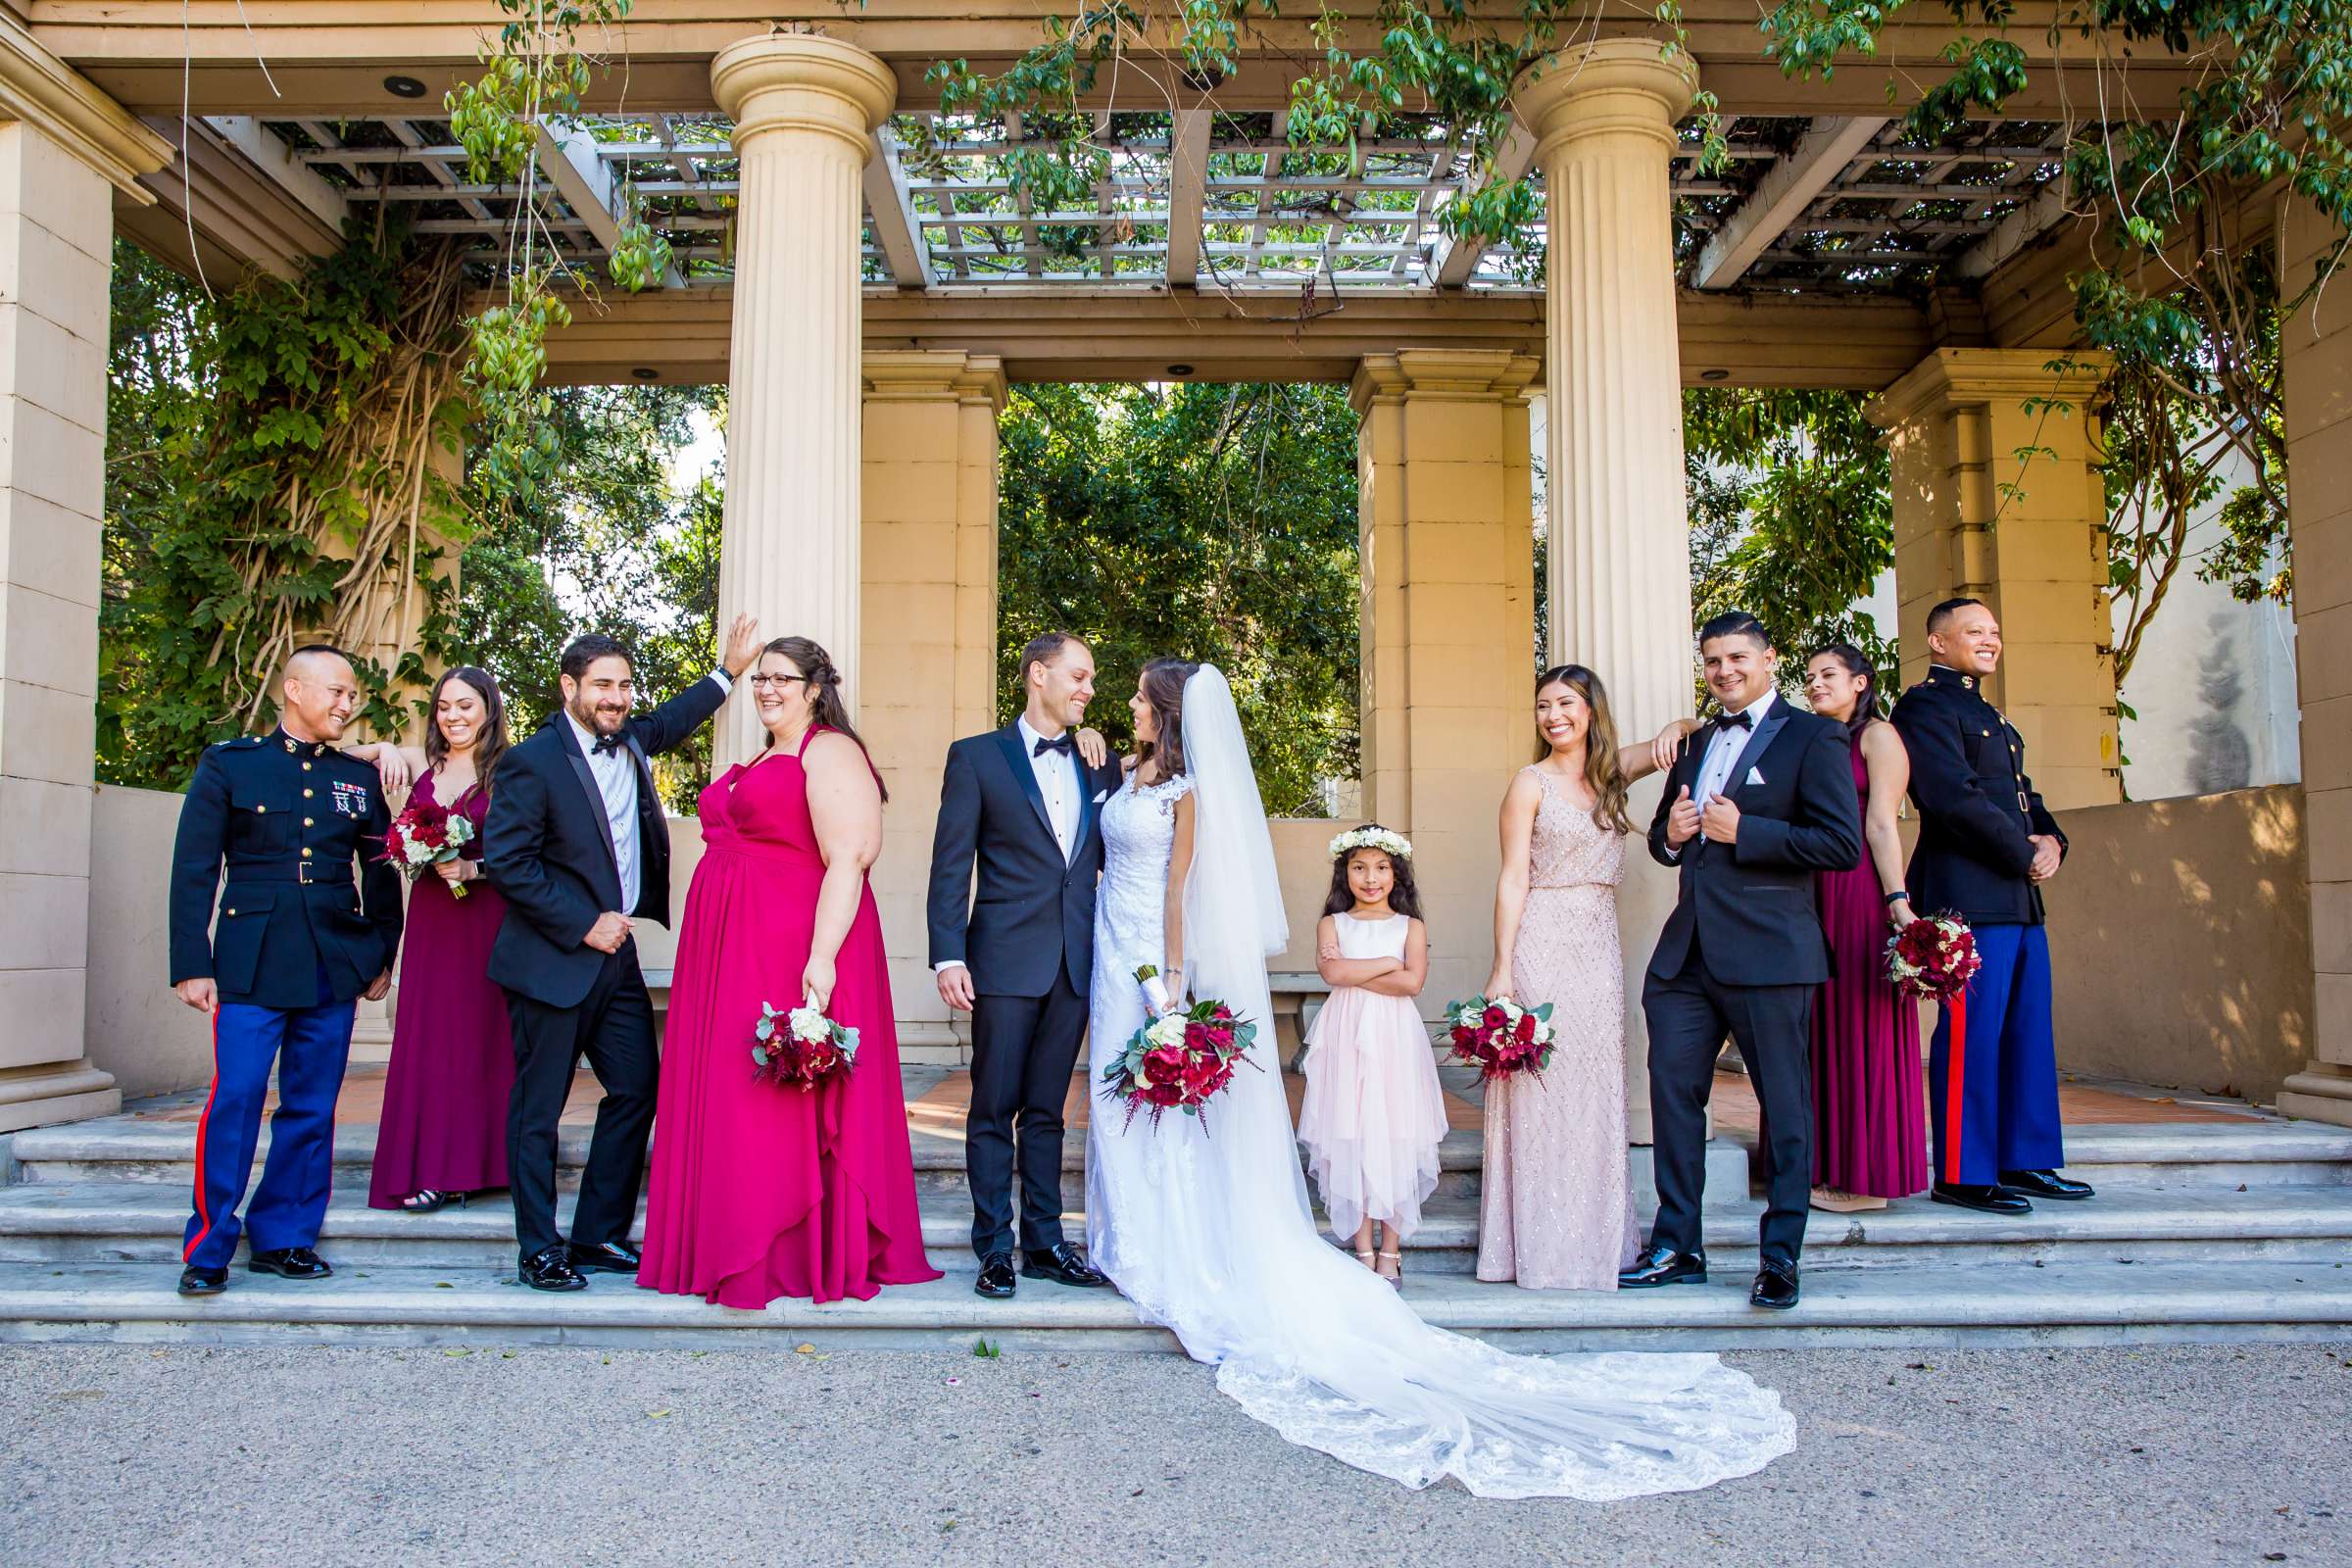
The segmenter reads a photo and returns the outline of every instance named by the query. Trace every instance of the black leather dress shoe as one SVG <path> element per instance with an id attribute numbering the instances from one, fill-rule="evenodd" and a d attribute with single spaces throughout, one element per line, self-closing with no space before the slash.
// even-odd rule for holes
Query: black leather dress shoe
<path id="1" fill-rule="evenodd" d="M 1108 1278 L 1086 1261 L 1067 1242 L 1054 1245 L 1050 1250 L 1023 1252 L 1022 1277 L 1046 1279 L 1067 1286 L 1081 1288 L 1098 1288 L 1109 1285 Z"/>
<path id="2" fill-rule="evenodd" d="M 611 1243 L 584 1245 L 575 1242 L 567 1245 L 567 1261 L 573 1269 L 583 1274 L 599 1272 L 636 1274 L 641 1266 L 640 1252 L 623 1243 Z"/>
<path id="3" fill-rule="evenodd" d="M 1701 1284 L 1707 1283 L 1707 1266 L 1703 1250 L 1682 1253 L 1669 1246 L 1652 1246 L 1642 1253 L 1633 1266 L 1619 1273 L 1617 1281 L 1619 1289 L 1642 1289 L 1683 1283 Z"/>
<path id="4" fill-rule="evenodd" d="M 227 1280 L 227 1268 L 190 1265 L 184 1268 L 177 1285 L 177 1293 L 184 1297 L 206 1297 L 220 1295 L 225 1291 Z"/>
<path id="5" fill-rule="evenodd" d="M 1797 1266 L 1793 1263 L 1775 1259 L 1765 1261 L 1755 1278 L 1749 1300 L 1753 1307 L 1776 1310 L 1786 1310 L 1797 1304 L 1800 1293 Z"/>
<path id="6" fill-rule="evenodd" d="M 286 1279 L 304 1281 L 321 1279 L 331 1276 L 332 1269 L 316 1251 L 306 1246 L 253 1252 L 249 1260 L 249 1271 L 272 1274 Z"/>
<path id="7" fill-rule="evenodd" d="M 567 1260 L 565 1244 L 559 1243 L 520 1259 L 517 1274 L 521 1283 L 535 1290 L 555 1292 L 584 1291 L 588 1282 Z"/>
<path id="8" fill-rule="evenodd" d="M 988 1298 L 1009 1298 L 1016 1293 L 1016 1285 L 1013 1255 L 1009 1252 L 1001 1251 L 988 1254 L 982 1261 L 974 1293 Z"/>
<path id="9" fill-rule="evenodd" d="M 2001 1171 L 1998 1180 L 1999 1188 L 2029 1197 L 2062 1200 L 2083 1200 L 2095 1196 L 2094 1190 L 2089 1184 L 2060 1176 L 2053 1170 Z"/>
<path id="10" fill-rule="evenodd" d="M 1932 1200 L 1989 1213 L 2009 1215 L 2022 1215 L 2032 1212 L 2032 1204 L 2021 1195 L 1993 1185 L 1939 1183 L 1934 1185 L 1931 1195 Z"/>

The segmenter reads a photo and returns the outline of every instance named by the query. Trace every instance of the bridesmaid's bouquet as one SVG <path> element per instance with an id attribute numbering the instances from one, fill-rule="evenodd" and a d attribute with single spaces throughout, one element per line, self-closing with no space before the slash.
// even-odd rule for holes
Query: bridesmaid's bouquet
<path id="1" fill-rule="evenodd" d="M 1231 1082 L 1237 1064 L 1246 1060 L 1256 1031 L 1255 1023 L 1238 1016 L 1222 1002 L 1204 998 L 1180 1010 L 1164 1010 L 1132 1035 L 1102 1074 L 1105 1098 L 1124 1102 L 1129 1125 L 1139 1111 L 1147 1111 L 1154 1123 L 1168 1108 L 1203 1118 L 1207 1102 Z M 1155 968 L 1146 965 L 1135 976 L 1157 1010 L 1169 1005 Z"/>
<path id="2" fill-rule="evenodd" d="M 760 1018 L 755 1027 L 751 1054 L 756 1065 L 755 1078 L 774 1085 L 808 1091 L 830 1078 L 850 1072 L 858 1045 L 858 1031 L 830 1019 L 819 1009 L 806 1004 L 782 1012 L 762 1002 Z"/>
<path id="3" fill-rule="evenodd" d="M 1539 1076 L 1551 1060 L 1556 1038 L 1550 1019 L 1552 1004 L 1547 1003 L 1524 1009 L 1506 998 L 1475 998 L 1447 1005 L 1442 1018 L 1455 1062 L 1478 1067 L 1484 1080 L 1491 1081 L 1522 1073 Z"/>
<path id="4" fill-rule="evenodd" d="M 1945 1003 L 1960 995 L 1983 964 L 1971 928 L 1956 912 L 1949 911 L 1914 919 L 1891 938 L 1886 947 L 1886 978 L 1906 996 Z"/>
<path id="5" fill-rule="evenodd" d="M 474 835 L 471 817 L 430 801 L 414 801 L 393 822 L 385 837 L 385 858 L 414 883 L 432 865 L 454 859 Z M 464 883 L 450 884 L 451 895 L 460 900 L 467 896 Z"/>

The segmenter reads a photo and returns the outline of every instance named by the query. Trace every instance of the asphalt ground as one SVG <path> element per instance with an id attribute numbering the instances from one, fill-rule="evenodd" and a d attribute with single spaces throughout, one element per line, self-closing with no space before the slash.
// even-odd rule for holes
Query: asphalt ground
<path id="1" fill-rule="evenodd" d="M 2352 1563 L 2352 1346 L 1752 1352 L 1728 1358 L 1782 1394 L 1800 1421 L 1797 1450 L 1760 1474 L 1699 1493 L 1604 1503 L 1478 1500 L 1450 1484 L 1416 1493 L 1286 1444 L 1216 1392 L 1210 1370 L 1173 1355 L 1101 1352 L 763 1351 L 0 1346 L 0 1564 L 18 1568 L 140 1564 L 1032 1564 L 1245 1563 L 1933 1565 Z"/>

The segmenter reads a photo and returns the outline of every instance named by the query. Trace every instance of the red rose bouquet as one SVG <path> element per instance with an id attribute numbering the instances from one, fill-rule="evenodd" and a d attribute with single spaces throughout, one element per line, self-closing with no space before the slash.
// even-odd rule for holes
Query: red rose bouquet
<path id="1" fill-rule="evenodd" d="M 1948 911 L 1912 920 L 1889 940 L 1886 950 L 1886 976 L 1904 995 L 1948 1004 L 1961 995 L 1983 964 L 1970 927 L 1957 913 Z"/>
<path id="2" fill-rule="evenodd" d="M 782 1012 L 763 1003 L 751 1049 L 756 1078 L 775 1085 L 808 1091 L 829 1078 L 850 1071 L 858 1046 L 858 1031 L 828 1018 L 821 1010 L 805 1004 Z"/>
<path id="3" fill-rule="evenodd" d="M 1104 1098 L 1125 1102 L 1128 1122 L 1140 1111 L 1147 1111 L 1154 1123 L 1167 1108 L 1204 1118 L 1205 1105 L 1231 1082 L 1237 1064 L 1246 1060 L 1256 1031 L 1253 1021 L 1237 1017 L 1223 1002 L 1200 999 L 1184 1009 L 1164 1011 L 1135 1032 L 1102 1074 Z M 1157 972 L 1147 965 L 1136 977 L 1150 995 Z"/>
<path id="4" fill-rule="evenodd" d="M 1540 1075 L 1552 1056 L 1556 1036 L 1550 1021 L 1552 1006 L 1547 1003 L 1526 1009 L 1505 998 L 1475 997 L 1465 1002 L 1447 1004 L 1443 1019 L 1454 1061 L 1479 1068 L 1483 1079 L 1490 1081 L 1521 1073 Z"/>
<path id="5" fill-rule="evenodd" d="M 431 866 L 457 858 L 463 849 L 475 836 L 471 818 L 429 800 L 413 802 L 393 822 L 385 837 L 385 858 L 414 883 Z M 453 896 L 461 900 L 467 895 L 463 882 L 449 885 Z"/>

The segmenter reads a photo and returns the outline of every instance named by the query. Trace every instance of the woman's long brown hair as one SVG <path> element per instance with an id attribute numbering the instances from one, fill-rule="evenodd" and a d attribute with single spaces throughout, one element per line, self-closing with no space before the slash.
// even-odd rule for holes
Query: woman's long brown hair
<path id="1" fill-rule="evenodd" d="M 436 768 L 450 757 L 450 747 L 440 728 L 437 705 L 447 685 L 456 680 L 471 688 L 483 704 L 484 716 L 476 738 L 473 754 L 477 789 L 488 795 L 494 769 L 511 743 L 503 696 L 493 676 L 477 666 L 460 666 L 445 671 L 435 683 L 429 700 L 423 749 L 428 767 Z"/>
<path id="2" fill-rule="evenodd" d="M 1539 678 L 1536 690 L 1539 699 L 1545 688 L 1556 684 L 1568 686 L 1586 702 L 1590 712 L 1582 773 L 1595 800 L 1592 817 L 1597 827 L 1622 833 L 1633 831 L 1627 808 L 1629 786 L 1618 760 L 1619 744 L 1603 682 L 1591 668 L 1576 664 L 1563 664 L 1546 669 Z M 1551 745 L 1538 730 L 1536 760 L 1540 762 L 1551 756 Z"/>
<path id="3" fill-rule="evenodd" d="M 1143 666 L 1140 677 L 1141 690 L 1154 716 L 1155 739 L 1138 744 L 1138 766 L 1157 761 L 1160 781 L 1186 772 L 1181 731 L 1183 691 L 1191 676 L 1200 667 L 1198 662 L 1168 658 L 1152 660 Z"/>
<path id="4" fill-rule="evenodd" d="M 851 722 L 840 695 L 841 673 L 822 646 L 806 637 L 788 636 L 772 639 L 762 650 L 762 655 L 772 654 L 785 658 L 807 681 L 811 699 L 812 726 L 839 731 L 857 744 L 864 755 L 883 803 L 889 802 L 887 788 L 872 761 L 869 750 Z M 773 748 L 776 739 L 770 731 L 761 751 Z"/>

